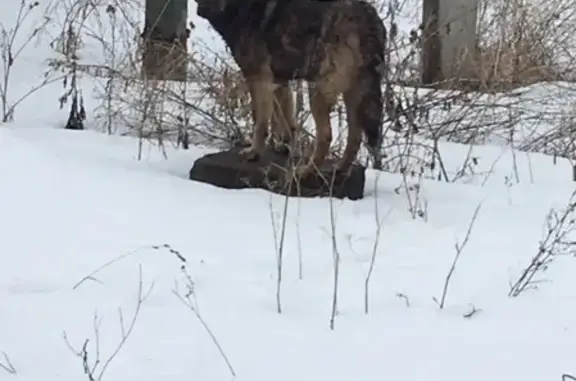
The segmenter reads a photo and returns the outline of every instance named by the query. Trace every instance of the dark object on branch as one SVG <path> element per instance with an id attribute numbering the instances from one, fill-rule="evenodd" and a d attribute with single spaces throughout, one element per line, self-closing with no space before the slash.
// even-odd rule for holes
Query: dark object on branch
<path id="1" fill-rule="evenodd" d="M 348 176 L 342 172 L 333 172 L 334 162 L 327 160 L 320 169 L 322 177 L 316 173 L 305 177 L 300 180 L 289 181 L 288 175 L 294 168 L 293 161 L 286 155 L 281 154 L 270 148 L 265 149 L 259 161 L 248 161 L 240 152 L 242 148 L 234 148 L 229 150 L 206 155 L 196 160 L 190 172 L 190 179 L 214 185 L 222 188 L 233 189 L 255 188 L 268 190 L 278 194 L 303 197 L 332 197 L 341 199 L 346 198 L 353 200 L 362 199 L 364 195 L 365 179 L 365 167 L 358 165 L 351 165 Z"/>
<path id="2" fill-rule="evenodd" d="M 83 102 L 83 98 L 77 94 L 72 97 L 72 101 L 69 114 L 69 117 L 65 127 L 65 129 L 76 130 L 84 130 L 84 125 L 83 123 L 86 118 L 86 114 Z"/>

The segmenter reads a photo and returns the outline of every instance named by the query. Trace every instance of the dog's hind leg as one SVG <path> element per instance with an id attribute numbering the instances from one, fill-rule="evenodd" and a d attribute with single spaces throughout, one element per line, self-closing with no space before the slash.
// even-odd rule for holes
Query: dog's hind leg
<path id="1" fill-rule="evenodd" d="M 315 142 L 313 154 L 308 164 L 297 169 L 298 176 L 305 176 L 317 170 L 324 162 L 329 151 L 332 139 L 332 130 L 330 118 L 330 113 L 337 100 L 337 93 L 329 90 L 318 84 L 317 86 L 309 86 L 310 108 L 316 127 Z"/>
<path id="2" fill-rule="evenodd" d="M 358 108 L 360 107 L 361 94 L 359 86 L 354 86 L 343 94 L 344 101 L 346 108 L 346 112 L 348 128 L 347 140 L 344 152 L 342 158 L 336 165 L 335 169 L 338 171 L 347 171 L 355 160 L 362 144 L 362 127 L 360 123 L 359 116 L 362 111 Z"/>
<path id="3" fill-rule="evenodd" d="M 292 91 L 290 88 L 289 83 L 278 87 L 275 91 L 275 97 L 274 110 L 272 120 L 272 136 L 274 144 L 274 147 L 278 152 L 287 153 L 292 142 L 296 140 L 297 125 L 295 117 L 295 109 Z"/>
<path id="4" fill-rule="evenodd" d="M 375 70 L 373 71 L 365 71 L 362 78 L 357 82 L 356 91 L 357 104 L 356 111 L 357 124 L 366 137 L 366 145 L 374 163 L 373 165 L 374 169 L 381 169 L 381 159 L 382 123 L 383 109 L 384 103 L 381 85 L 381 75 Z M 350 148 L 351 152 L 354 149 Z"/>
<path id="5" fill-rule="evenodd" d="M 271 81 L 258 77 L 247 79 L 248 86 L 250 91 L 253 116 L 255 126 L 250 146 L 242 150 L 241 154 L 245 156 L 249 161 L 254 161 L 259 159 L 265 146 L 269 123 L 273 113 L 274 101 L 273 97 L 275 85 Z"/>

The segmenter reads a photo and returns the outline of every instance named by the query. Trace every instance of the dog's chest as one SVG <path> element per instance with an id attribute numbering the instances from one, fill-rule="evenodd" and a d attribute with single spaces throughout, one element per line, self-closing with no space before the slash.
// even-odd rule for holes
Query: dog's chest
<path id="1" fill-rule="evenodd" d="M 316 62 L 321 60 L 322 51 L 318 48 L 323 39 L 322 32 L 322 24 L 320 20 L 315 20 L 308 14 L 301 14 L 293 13 L 284 17 L 276 24 L 268 25 L 267 32 L 264 36 L 266 44 L 266 49 L 270 56 L 271 68 L 273 72 L 278 79 L 287 80 L 298 78 L 307 78 L 315 75 L 316 69 Z"/>

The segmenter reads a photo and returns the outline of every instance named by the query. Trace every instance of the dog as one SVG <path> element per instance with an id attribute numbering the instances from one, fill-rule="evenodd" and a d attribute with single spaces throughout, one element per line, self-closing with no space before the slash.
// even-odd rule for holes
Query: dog
<path id="1" fill-rule="evenodd" d="M 195 0 L 197 4 L 197 15 L 207 20 L 224 41 L 241 70 L 249 89 L 255 127 L 250 146 L 241 152 L 250 161 L 258 160 L 265 146 L 269 122 L 275 112 L 275 97 L 278 101 L 276 110 L 286 119 L 287 131 L 295 129 L 292 94 L 288 85 L 290 81 L 300 79 L 308 82 L 311 112 L 316 126 L 314 150 L 308 162 L 295 170 L 299 176 L 307 176 L 322 165 L 329 151 L 332 139 L 330 113 L 339 95 L 343 95 L 349 129 L 345 150 L 335 170 L 346 171 L 355 160 L 365 134 L 367 146 L 378 167 L 382 130 L 383 98 L 381 84 L 386 64 L 384 54 L 386 43 L 386 29 L 375 8 L 364 0 Z"/>

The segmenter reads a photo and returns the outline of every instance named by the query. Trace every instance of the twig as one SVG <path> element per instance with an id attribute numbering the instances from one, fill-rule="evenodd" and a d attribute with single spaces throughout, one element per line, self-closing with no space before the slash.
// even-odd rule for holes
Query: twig
<path id="1" fill-rule="evenodd" d="M 269 204 L 271 221 L 273 230 L 273 235 L 276 252 L 277 272 L 276 302 L 277 311 L 280 315 L 282 313 L 281 292 L 283 269 L 284 250 L 285 242 L 287 218 L 290 196 L 292 188 L 292 181 L 290 181 L 289 189 L 284 197 L 284 201 L 280 231 L 280 237 L 278 237 L 277 225 L 276 224 L 275 215 L 272 204 L 272 195 L 270 195 Z"/>
<path id="2" fill-rule="evenodd" d="M 4 360 L 3 362 L 0 362 L 0 368 L 11 374 L 15 375 L 18 373 L 17 372 L 10 359 L 6 352 L 2 352 L 2 353 Z"/>
<path id="3" fill-rule="evenodd" d="M 68 347 L 74 354 L 82 359 L 83 370 L 89 381 L 102 381 L 108 367 L 117 356 L 124 346 L 132 333 L 144 302 L 150 294 L 154 286 L 153 282 L 147 292 L 144 292 L 143 285 L 142 266 L 139 264 L 139 271 L 138 294 L 135 310 L 127 328 L 124 324 L 124 318 L 121 309 L 119 313 L 119 321 L 122 334 L 119 342 L 107 359 L 102 362 L 100 356 L 100 327 L 101 320 L 95 312 L 93 326 L 95 342 L 95 361 L 91 364 L 88 346 L 90 342 L 89 338 L 85 340 L 80 350 L 75 349 L 68 339 L 66 332 L 63 333 L 63 338 Z"/>
<path id="4" fill-rule="evenodd" d="M 574 213 L 576 210 L 576 190 L 571 195 L 567 207 L 560 213 L 554 209 L 550 210 L 546 218 L 545 236 L 540 242 L 536 253 L 528 266 L 524 269 L 516 282 L 511 286 L 508 297 L 516 297 L 528 289 L 535 287 L 540 282 L 533 279 L 539 272 L 545 271 L 557 256 L 575 252 L 576 242 L 568 238 L 569 234 L 574 231 L 576 222 L 574 218 Z"/>
<path id="5" fill-rule="evenodd" d="M 301 203 L 299 198 L 297 201 L 297 210 L 296 221 L 295 225 L 296 231 L 297 246 L 298 254 L 298 279 L 301 280 L 303 279 L 303 250 L 302 245 L 300 225 L 301 209 Z"/>
<path id="6" fill-rule="evenodd" d="M 198 320 L 204 329 L 208 334 L 225 362 L 232 376 L 236 378 L 236 373 L 232 365 L 218 340 L 198 310 L 197 305 L 194 283 L 186 268 L 186 264 L 182 264 L 181 270 L 187 282 L 186 287 L 186 291 L 183 296 L 178 290 L 178 284 L 173 290 L 174 295 L 191 311 Z"/>
<path id="7" fill-rule="evenodd" d="M 468 319 L 472 318 L 474 316 L 478 313 L 482 311 L 481 309 L 477 309 L 473 304 L 471 307 L 471 310 L 463 315 L 463 318 Z"/>
<path id="8" fill-rule="evenodd" d="M 434 299 L 438 304 L 440 309 L 444 308 L 449 286 L 452 277 L 462 252 L 468 242 L 475 222 L 477 218 L 482 206 L 482 201 L 476 207 L 471 220 L 468 227 L 464 240 L 461 244 L 455 243 L 456 254 L 453 261 L 449 271 L 445 279 L 443 290 L 440 302 L 438 302 L 435 297 Z"/>
<path id="9" fill-rule="evenodd" d="M 151 293 L 154 283 L 152 283 L 147 293 L 143 293 L 142 267 L 143 266 L 139 265 L 139 275 L 138 294 L 138 299 L 136 304 L 136 308 L 127 329 L 124 328 L 122 315 L 120 311 L 120 319 L 121 327 L 123 334 L 120 341 L 112 353 L 104 363 L 97 381 L 101 381 L 104 374 L 107 368 L 123 347 L 130 336 L 134 328 L 141 309 L 143 303 Z"/>
<path id="10" fill-rule="evenodd" d="M 330 233 L 332 247 L 333 263 L 333 291 L 331 312 L 329 324 L 331 330 L 335 330 L 335 321 L 338 310 L 338 304 L 340 265 L 340 255 L 337 243 L 336 232 L 336 220 L 334 206 L 334 201 L 331 196 L 329 200 L 330 222 Z M 334 189 L 335 173 L 332 173 L 332 180 L 330 185 L 330 189 Z"/>
<path id="11" fill-rule="evenodd" d="M 401 299 L 403 299 L 407 308 L 411 307 L 410 306 L 410 300 L 408 296 L 402 293 L 396 293 L 396 296 Z"/>
<path id="12" fill-rule="evenodd" d="M 375 266 L 379 243 L 380 241 L 381 230 L 383 222 L 388 216 L 391 213 L 392 209 L 390 208 L 387 214 L 381 219 L 379 217 L 378 188 L 379 172 L 375 177 L 374 211 L 374 217 L 376 228 L 375 236 L 373 244 L 370 262 L 367 275 L 366 276 L 364 284 L 364 310 L 365 314 L 369 314 L 369 289 L 371 277 Z"/>
<path id="13" fill-rule="evenodd" d="M 165 248 L 170 250 L 170 245 L 150 245 L 148 246 L 143 246 L 121 255 L 105 263 L 91 272 L 87 275 L 80 279 L 71 289 L 75 290 L 81 285 L 85 282 L 89 280 L 102 283 L 94 277 L 103 270 L 120 261 L 126 258 L 134 255 L 146 249 L 157 250 L 161 248 Z"/>

